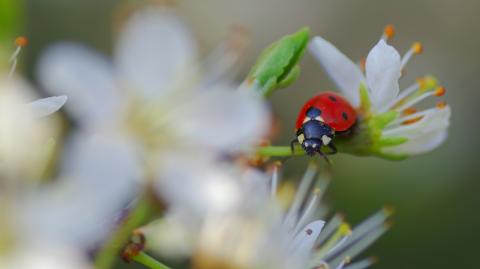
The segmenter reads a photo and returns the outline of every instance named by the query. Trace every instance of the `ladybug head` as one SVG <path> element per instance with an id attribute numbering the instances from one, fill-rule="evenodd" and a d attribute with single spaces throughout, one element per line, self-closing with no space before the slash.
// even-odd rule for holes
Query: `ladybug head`
<path id="1" fill-rule="evenodd" d="M 321 153 L 321 147 L 329 145 L 334 137 L 334 131 L 331 127 L 324 123 L 320 116 L 315 114 L 314 111 L 309 111 L 301 127 L 297 132 L 297 140 L 308 155 L 313 155 L 316 153 Z"/>

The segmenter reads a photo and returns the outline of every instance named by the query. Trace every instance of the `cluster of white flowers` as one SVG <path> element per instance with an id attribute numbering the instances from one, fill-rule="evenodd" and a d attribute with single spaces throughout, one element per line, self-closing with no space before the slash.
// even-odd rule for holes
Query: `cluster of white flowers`
<path id="1" fill-rule="evenodd" d="M 47 50 L 39 61 L 37 76 L 44 89 L 55 96 L 37 100 L 27 83 L 14 74 L 23 39 L 12 57 L 9 74 L 0 79 L 0 268 L 109 268 L 111 264 L 103 259 L 101 265 L 94 263 L 114 241 L 113 261 L 127 244 L 133 228 L 137 228 L 130 242 L 139 246 L 126 259 L 134 260 L 140 251 L 148 251 L 172 259 L 189 259 L 193 268 L 341 268 L 362 269 L 371 265 L 374 260 L 368 259 L 350 264 L 350 260 L 385 232 L 390 211 L 382 210 L 352 230 L 339 214 L 324 222 L 328 212 L 321 202 L 330 175 L 310 165 L 296 190 L 281 180 L 281 166 L 275 164 L 264 170 L 253 168 L 238 160 L 238 156 L 251 156 L 270 129 L 271 116 L 264 99 L 253 91 L 244 90 L 232 79 L 243 42 L 238 36 L 221 44 L 210 57 L 201 60 L 193 37 L 186 25 L 171 10 L 164 7 L 148 7 L 135 12 L 125 23 L 118 36 L 112 60 L 79 44 L 65 43 L 56 45 Z M 445 137 L 450 111 L 447 106 L 407 115 L 402 112 L 427 96 L 442 94 L 442 88 L 432 91 L 421 82 L 399 94 L 398 81 L 403 67 L 414 52 L 409 51 L 403 59 L 382 38 L 369 54 L 366 63 L 366 75 L 328 42 L 317 36 L 310 42 L 310 48 L 352 104 L 363 107 L 366 118 L 393 111 L 398 114 L 381 130 L 383 139 L 403 137 L 405 142 L 382 150 L 398 153 L 416 153 L 435 148 Z M 163 209 L 162 216 L 139 228 L 125 226 L 136 207 L 143 198 Z M 74 125 L 65 142 L 61 142 L 62 119 L 53 113 L 64 106 Z M 362 100 L 362 87 L 368 91 L 371 108 Z M 299 69 L 294 61 L 295 68 L 285 81 L 292 82 Z M 129 228 L 126 239 L 116 238 L 125 227 Z M 301 58 L 303 50 L 300 45 L 293 59 Z M 265 79 L 272 85 L 281 81 Z M 139 235 L 143 238 L 138 242 L 133 239 Z M 305 29 L 300 37 L 309 36 Z M 278 51 L 290 48 L 278 46 Z M 163 265 L 154 268 L 169 268 Z"/>
<path id="2" fill-rule="evenodd" d="M 327 223 L 320 219 L 327 216 L 327 210 L 321 202 L 321 198 L 329 181 L 329 175 L 324 172 L 319 173 L 317 168 L 313 163 L 308 167 L 296 191 L 288 184 L 281 184 L 280 166 L 275 164 L 268 174 L 246 169 L 239 173 L 237 168 L 211 163 L 204 163 L 209 172 L 201 177 L 187 172 L 182 174 L 190 186 L 194 186 L 194 192 L 182 192 L 177 189 L 164 186 L 170 197 L 169 201 L 172 205 L 165 217 L 142 228 L 137 231 L 147 238 L 147 250 L 175 258 L 193 257 L 194 268 L 342 268 L 387 230 L 386 220 L 392 212 L 386 209 L 379 212 L 352 230 L 340 215 L 336 215 Z M 347 268 L 363 268 L 373 264 L 373 258 L 350 264 Z"/>

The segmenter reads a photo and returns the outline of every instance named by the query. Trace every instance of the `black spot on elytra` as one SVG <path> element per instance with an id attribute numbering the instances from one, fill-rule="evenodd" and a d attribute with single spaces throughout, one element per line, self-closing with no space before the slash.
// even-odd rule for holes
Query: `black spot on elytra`
<path id="1" fill-rule="evenodd" d="M 337 99 L 333 96 L 329 95 L 331 96 L 328 96 L 329 99 L 334 102 L 337 102 Z"/>
<path id="2" fill-rule="evenodd" d="M 342 112 L 342 116 L 344 120 L 348 120 L 348 116 L 346 112 Z"/>

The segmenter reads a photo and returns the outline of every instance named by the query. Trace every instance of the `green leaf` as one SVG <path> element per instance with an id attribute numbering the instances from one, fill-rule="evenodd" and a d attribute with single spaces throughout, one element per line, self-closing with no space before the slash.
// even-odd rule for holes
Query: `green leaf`
<path id="1" fill-rule="evenodd" d="M 270 96 L 274 91 L 274 90 L 288 86 L 298 78 L 300 70 L 298 63 L 303 55 L 309 39 L 309 28 L 303 28 L 294 34 L 285 36 L 271 45 L 263 51 L 256 63 L 251 70 L 247 78 L 247 82 L 255 85 L 260 94 L 266 97 Z"/>
<path id="2" fill-rule="evenodd" d="M 277 88 L 283 88 L 287 87 L 293 83 L 295 81 L 296 81 L 300 74 L 300 67 L 301 66 L 297 65 L 292 69 L 290 71 L 286 77 L 277 84 Z"/>
<path id="3" fill-rule="evenodd" d="M 22 35 L 23 22 L 22 18 L 24 7 L 24 0 L 0 0 L 0 67 L 8 66 L 8 59 L 9 55 L 13 52 L 13 47 L 14 41 L 17 36 Z"/>

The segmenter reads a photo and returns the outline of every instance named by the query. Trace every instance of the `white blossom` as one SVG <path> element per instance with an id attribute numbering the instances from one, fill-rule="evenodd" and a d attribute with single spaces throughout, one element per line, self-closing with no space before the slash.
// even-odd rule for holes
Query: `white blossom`
<path id="1" fill-rule="evenodd" d="M 80 130 L 71 141 L 69 155 L 83 154 L 92 136 L 101 138 L 104 143 L 121 140 L 130 142 L 112 146 L 112 157 L 120 147 L 125 147 L 120 151 L 132 153 L 133 158 L 126 157 L 125 162 L 136 162 L 120 166 L 103 168 L 121 170 L 127 167 L 138 166 L 144 173 L 141 177 L 149 179 L 158 178 L 156 171 L 162 159 L 168 159 L 169 152 L 188 150 L 188 155 L 206 151 L 218 154 L 247 151 L 264 135 L 268 125 L 268 116 L 266 106 L 252 93 L 237 91 L 237 86 L 227 79 L 223 79 L 216 70 L 214 75 L 209 76 L 209 70 L 204 71 L 198 57 L 194 40 L 186 25 L 170 10 L 150 7 L 136 12 L 126 23 L 117 39 L 113 61 L 78 44 L 60 44 L 49 49 L 41 59 L 38 69 L 39 81 L 51 92 L 58 94 L 66 94 L 70 97 L 66 108 L 80 125 Z M 223 50 L 222 57 L 226 57 L 226 61 L 232 60 L 229 50 Z M 180 161 L 175 168 L 181 170 L 190 169 Z M 87 171 L 100 168 L 94 163 L 92 167 L 82 167 Z M 227 63 L 220 58 L 216 61 L 222 66 Z"/>
<path id="2" fill-rule="evenodd" d="M 321 37 L 312 38 L 309 48 L 344 96 L 355 106 L 359 108 L 359 113 L 363 113 L 362 117 L 367 120 L 391 112 L 393 116 L 385 126 L 381 126 L 381 139 L 391 142 L 396 139 L 396 142 L 389 145 L 382 145 L 379 153 L 401 156 L 417 154 L 429 151 L 439 146 L 447 136 L 447 132 L 451 111 L 449 106 L 441 102 L 436 107 L 417 112 L 413 107 L 426 98 L 432 96 L 443 96 L 445 88 L 437 86 L 436 80 L 430 77 L 421 78 L 414 84 L 401 91 L 399 89 L 399 80 L 406 65 L 413 55 L 422 52 L 422 47 L 420 43 L 414 43 L 410 49 L 402 58 L 395 48 L 387 44 L 387 37 L 393 33 L 392 27 L 388 26 L 385 33 L 375 46 L 369 52 L 365 62 L 365 74 L 362 70 L 361 66 L 357 65 L 330 43 Z M 366 89 L 367 100 L 370 107 L 366 108 L 361 100 L 362 88 Z"/>

